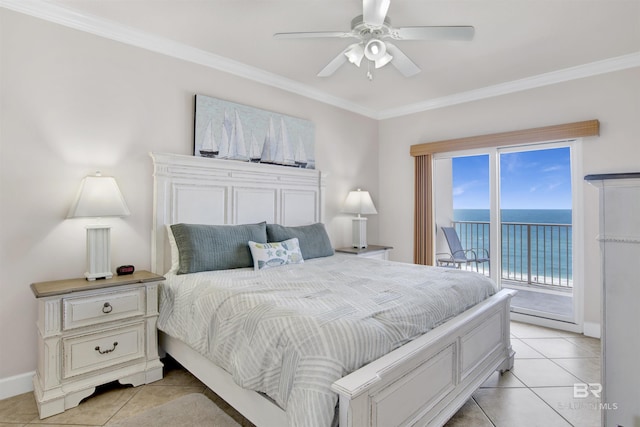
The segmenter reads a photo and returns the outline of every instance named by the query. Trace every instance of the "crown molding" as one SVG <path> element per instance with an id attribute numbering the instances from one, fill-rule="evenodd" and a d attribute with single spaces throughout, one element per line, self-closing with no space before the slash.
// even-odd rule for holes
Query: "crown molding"
<path id="1" fill-rule="evenodd" d="M 420 102 L 396 108 L 389 109 L 379 112 L 377 116 L 378 120 L 389 119 L 426 111 L 489 98 L 541 87 L 559 83 L 632 68 L 640 67 L 640 51 L 634 53 L 585 64 L 551 72 L 486 87 Z"/>
<path id="2" fill-rule="evenodd" d="M 316 89 L 310 86 L 252 66 L 166 38 L 150 34 L 122 24 L 43 0 L 0 0 L 1 7 L 82 31 L 165 55 L 201 65 L 283 90 L 374 119 L 379 120 L 389 119 L 527 90 L 554 84 L 640 66 L 640 51 L 633 53 L 499 84 L 394 108 L 377 111 Z"/>

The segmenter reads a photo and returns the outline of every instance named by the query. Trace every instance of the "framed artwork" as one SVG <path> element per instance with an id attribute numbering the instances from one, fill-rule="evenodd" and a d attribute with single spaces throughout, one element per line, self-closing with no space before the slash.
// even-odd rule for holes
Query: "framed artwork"
<path id="1" fill-rule="evenodd" d="M 314 136 L 314 124 L 310 121 L 202 95 L 196 94 L 195 102 L 194 156 L 272 164 L 293 167 L 315 169 Z"/>

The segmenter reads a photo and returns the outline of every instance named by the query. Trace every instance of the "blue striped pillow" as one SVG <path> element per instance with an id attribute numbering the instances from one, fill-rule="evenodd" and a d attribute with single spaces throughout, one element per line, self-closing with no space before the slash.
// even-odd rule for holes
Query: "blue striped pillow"
<path id="1" fill-rule="evenodd" d="M 278 242 L 293 238 L 298 238 L 303 258 L 309 259 L 334 255 L 334 251 L 324 225 L 325 224 L 319 223 L 309 225 L 303 226 L 293 226 L 289 227 L 276 224 L 267 224 L 267 234 L 268 242 Z"/>
<path id="2" fill-rule="evenodd" d="M 266 221 L 258 224 L 230 225 L 174 224 L 171 228 L 179 254 L 179 266 L 177 274 L 184 274 L 202 271 L 221 270 L 253 266 L 253 260 L 247 242 L 251 241 L 267 243 L 266 226 Z"/>

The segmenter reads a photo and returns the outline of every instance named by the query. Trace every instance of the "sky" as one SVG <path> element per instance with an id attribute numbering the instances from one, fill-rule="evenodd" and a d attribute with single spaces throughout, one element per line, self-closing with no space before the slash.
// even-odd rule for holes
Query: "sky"
<path id="1" fill-rule="evenodd" d="M 560 148 L 500 154 L 500 188 L 501 196 L 500 205 L 502 209 L 572 209 L 571 186 L 570 152 L 568 147 Z M 458 157 L 453 159 L 453 189 L 454 209 L 489 209 L 489 155 Z"/>

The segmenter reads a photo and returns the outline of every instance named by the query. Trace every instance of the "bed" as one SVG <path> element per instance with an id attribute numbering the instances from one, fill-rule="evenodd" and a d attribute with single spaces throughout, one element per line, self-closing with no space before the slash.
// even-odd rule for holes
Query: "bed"
<path id="1" fill-rule="evenodd" d="M 330 425 L 332 420 L 344 426 L 441 425 L 457 411 L 478 387 L 496 370 L 503 371 L 512 368 L 513 356 L 509 336 L 509 308 L 512 291 L 493 292 L 492 284 L 482 283 L 477 291 L 461 291 L 468 279 L 487 280 L 473 273 L 329 254 L 258 271 L 248 267 L 223 271 L 189 270 L 187 274 L 174 274 L 178 267 L 175 241 L 170 242 L 167 226 L 190 228 L 193 224 L 234 226 L 270 226 L 274 230 L 304 230 L 322 223 L 326 178 L 320 171 L 166 154 L 154 154 L 154 211 L 152 243 L 153 271 L 166 275 L 160 313 L 160 347 L 257 426 L 310 425 Z M 385 306 L 383 322 L 378 308 L 370 329 L 374 330 L 396 313 L 387 307 L 407 309 L 415 295 L 402 297 L 387 284 L 394 281 L 403 287 L 415 277 L 431 275 L 429 282 L 460 281 L 457 290 L 448 296 L 428 296 L 427 301 L 439 298 L 464 301 L 462 309 L 430 320 L 430 324 L 420 325 L 425 334 L 411 328 L 398 332 L 399 336 L 380 345 L 375 358 L 354 361 L 353 370 L 345 363 L 330 364 L 326 355 L 318 355 L 310 365 L 324 367 L 309 375 L 324 383 L 320 398 L 334 396 L 316 406 L 324 408 L 322 414 L 304 420 L 305 404 L 295 406 L 288 397 L 298 394 L 298 377 L 290 376 L 288 380 L 273 380 L 272 371 L 259 369 L 240 375 L 247 369 L 238 367 L 237 354 L 250 355 L 246 350 L 233 353 L 236 343 L 223 343 L 216 347 L 207 347 L 220 335 L 240 335 L 236 332 L 212 332 L 199 326 L 205 323 L 218 324 L 223 317 L 233 319 L 235 314 L 224 314 L 229 306 L 249 305 L 253 309 L 265 307 L 264 300 L 254 304 L 252 292 L 274 300 L 289 299 L 299 305 L 313 300 L 316 304 L 301 306 L 306 315 L 319 305 L 332 322 L 335 314 L 372 319 L 371 313 L 363 314 L 350 306 L 329 307 L 327 301 L 344 297 L 333 294 L 335 290 L 358 294 L 365 306 Z M 201 310 L 187 309 L 195 318 L 171 319 L 176 301 L 184 297 L 172 291 L 184 290 L 194 300 L 183 304 L 188 307 L 202 305 Z M 237 322 L 252 333 L 247 336 L 269 337 L 270 322 L 258 321 L 252 315 Z M 304 344 L 309 348 L 337 337 L 351 337 L 343 331 Z M 259 287 L 267 282 L 276 283 L 276 292 L 291 292 L 270 297 Z M 257 360 L 274 359 L 272 350 L 255 350 Z M 307 397 L 314 386 L 301 385 L 301 394 Z M 287 365 L 304 365 L 300 361 L 285 357 Z M 349 342 L 325 346 L 329 348 L 347 348 Z M 301 234 L 294 244 L 305 247 L 305 237 Z M 376 333 L 370 331 L 365 342 L 375 341 Z M 337 415 L 327 414 L 337 400 Z M 310 282 L 311 288 L 300 288 L 300 282 Z M 212 304 L 199 303 L 210 299 Z"/>

